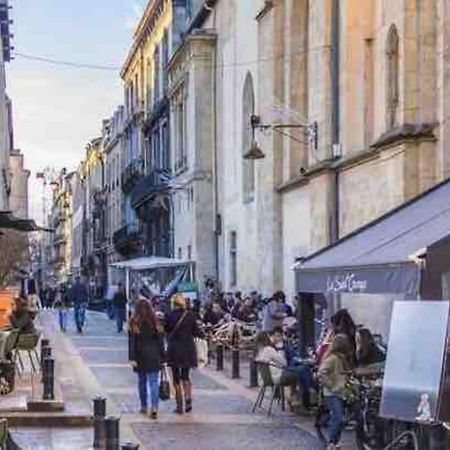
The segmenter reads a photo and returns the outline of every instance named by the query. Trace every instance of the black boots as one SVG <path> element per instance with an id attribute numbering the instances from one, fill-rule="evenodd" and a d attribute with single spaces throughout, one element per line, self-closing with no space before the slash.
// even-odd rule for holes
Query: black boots
<path id="1" fill-rule="evenodd" d="M 175 392 L 176 408 L 174 412 L 178 414 L 183 414 L 183 391 L 181 385 L 182 384 L 175 384 L 174 387 Z"/>

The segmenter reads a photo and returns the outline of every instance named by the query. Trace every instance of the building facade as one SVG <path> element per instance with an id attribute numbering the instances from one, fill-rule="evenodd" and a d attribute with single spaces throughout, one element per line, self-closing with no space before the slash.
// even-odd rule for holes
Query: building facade
<path id="1" fill-rule="evenodd" d="M 116 262 L 121 259 L 121 255 L 115 250 L 113 239 L 114 234 L 123 227 L 124 219 L 124 204 L 121 185 L 122 161 L 124 146 L 123 132 L 124 122 L 124 109 L 121 105 L 115 112 L 113 116 L 105 123 L 103 131 L 103 144 L 105 159 L 105 186 L 104 186 L 106 197 L 106 231 L 105 235 L 107 243 L 107 263 L 110 264 Z"/>
<path id="2" fill-rule="evenodd" d="M 245 2 L 218 0 L 209 2 L 208 9 L 194 3 L 192 17 L 186 24 L 186 39 L 169 64 L 171 75 L 170 99 L 173 111 L 185 109 L 180 118 L 172 117 L 172 158 L 183 160 L 185 147 L 189 166 L 192 150 L 213 178 L 205 193 L 187 196 L 186 203 L 193 202 L 192 211 L 213 209 L 201 218 L 205 227 L 201 235 L 208 243 L 201 252 L 193 240 L 193 253 L 197 261 L 216 261 L 206 272 L 214 271 L 225 289 L 258 290 L 266 294 L 282 288 L 292 295 L 301 287 L 296 286 L 291 268 L 296 259 L 322 248 L 424 191 L 449 175 L 448 141 L 449 137 L 447 94 L 449 87 L 448 45 L 450 28 L 446 17 L 448 6 L 443 0 L 419 2 L 339 2 L 335 0 L 321 0 L 316 2 L 285 0 L 273 2 L 258 0 Z M 193 218 L 175 201 L 175 248 L 185 255 L 195 228 Z M 243 158 L 254 140 L 265 157 L 256 161 Z M 384 322 L 392 299 L 383 298 L 376 305 Z M 361 321 L 373 305 L 372 301 L 369 306 L 357 308 L 352 304 L 356 318 Z M 204 99 L 194 86 L 202 79 L 209 98 Z M 257 116 L 258 122 L 252 125 L 252 116 Z"/>
<path id="3" fill-rule="evenodd" d="M 10 157 L 10 184 L 9 207 L 12 213 L 12 215 L 21 219 L 28 219 L 28 184 L 30 173 L 24 166 L 24 156 L 19 149 L 11 150 Z"/>
<path id="4" fill-rule="evenodd" d="M 114 238 L 117 251 L 124 257 L 143 255 L 173 256 L 174 250 L 173 215 L 174 215 L 172 194 L 170 184 L 172 177 L 172 166 L 170 144 L 170 112 L 168 94 L 168 74 L 167 67 L 174 48 L 181 42 L 181 31 L 186 19 L 186 2 L 163 0 L 151 0 L 148 4 L 133 36 L 133 43 L 121 73 L 125 88 L 125 123 L 124 132 L 125 146 L 122 179 L 122 189 L 125 195 L 124 206 L 124 227 L 116 233 Z"/>
<path id="5" fill-rule="evenodd" d="M 9 207 L 10 175 L 9 167 L 10 157 L 10 153 L 13 148 L 12 137 L 12 124 L 11 103 L 6 93 L 6 69 L 5 64 L 9 62 L 11 57 L 11 48 L 10 41 L 11 39 L 10 30 L 9 4 L 8 0 L 0 0 L 0 20 L 2 24 L 0 28 L 0 211 L 8 211 Z"/>
<path id="6" fill-rule="evenodd" d="M 50 211 L 49 223 L 54 232 L 49 234 L 48 249 L 48 254 L 50 258 L 48 268 L 50 268 L 47 283 L 57 284 L 64 283 L 71 279 L 73 238 L 72 231 L 73 227 L 72 222 L 73 213 L 72 206 L 72 181 L 73 173 L 67 173 L 66 169 L 62 169 L 59 175 L 52 183 L 53 192 L 52 205 Z"/>

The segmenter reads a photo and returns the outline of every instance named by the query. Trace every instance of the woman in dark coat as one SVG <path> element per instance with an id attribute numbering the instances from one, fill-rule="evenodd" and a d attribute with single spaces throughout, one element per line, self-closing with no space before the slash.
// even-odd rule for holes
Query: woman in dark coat
<path id="1" fill-rule="evenodd" d="M 195 313 L 187 310 L 187 306 L 185 298 L 180 294 L 176 294 L 173 299 L 174 303 L 174 310 L 167 315 L 166 320 L 166 328 L 168 348 L 168 363 L 172 369 L 174 389 L 175 389 L 176 408 L 175 412 L 179 414 L 192 411 L 192 386 L 189 374 L 191 368 L 197 367 L 197 354 L 194 337 L 201 337 L 202 334 L 198 327 Z M 183 411 L 183 402 L 186 408 Z"/>
<path id="2" fill-rule="evenodd" d="M 159 397 L 159 381 L 164 352 L 163 337 L 159 330 L 157 318 L 150 303 L 146 299 L 138 300 L 135 311 L 130 320 L 129 329 L 129 357 L 130 363 L 138 375 L 138 382 L 139 394 L 141 405 L 141 413 L 147 414 L 147 383 L 150 387 L 151 407 L 151 417 L 156 420 L 157 416 Z"/>

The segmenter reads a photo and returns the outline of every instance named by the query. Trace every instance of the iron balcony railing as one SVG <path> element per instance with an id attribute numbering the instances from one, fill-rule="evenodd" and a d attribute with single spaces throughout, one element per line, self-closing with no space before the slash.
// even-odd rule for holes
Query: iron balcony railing
<path id="1" fill-rule="evenodd" d="M 144 171 L 144 161 L 140 158 L 136 158 L 129 163 L 124 169 L 121 176 L 122 185 L 122 189 L 124 193 L 129 193 L 135 185 L 142 175 Z"/>

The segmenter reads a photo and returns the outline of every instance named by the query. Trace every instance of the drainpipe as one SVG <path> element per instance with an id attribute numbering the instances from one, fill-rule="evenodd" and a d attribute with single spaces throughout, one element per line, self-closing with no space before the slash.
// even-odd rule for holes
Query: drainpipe
<path id="1" fill-rule="evenodd" d="M 331 85 L 332 107 L 331 115 L 332 129 L 332 159 L 333 157 L 333 149 L 335 145 L 339 145 L 340 141 L 340 52 L 340 0 L 332 0 L 331 23 L 331 59 L 330 63 L 331 75 Z M 333 177 L 333 209 L 331 221 L 332 225 L 330 228 L 330 243 L 335 242 L 339 237 L 339 173 L 335 169 Z"/>
<path id="2" fill-rule="evenodd" d="M 217 44 L 215 44 L 213 55 L 213 132 L 213 190 L 214 188 L 213 199 L 214 225 L 214 254 L 215 276 L 216 282 L 219 282 L 220 271 L 219 268 L 219 238 L 221 230 L 218 228 L 221 228 L 219 217 L 219 192 L 218 169 L 218 151 L 217 144 L 218 146 L 217 131 Z M 215 30 L 216 25 L 216 13 L 214 9 L 213 26 Z"/>

